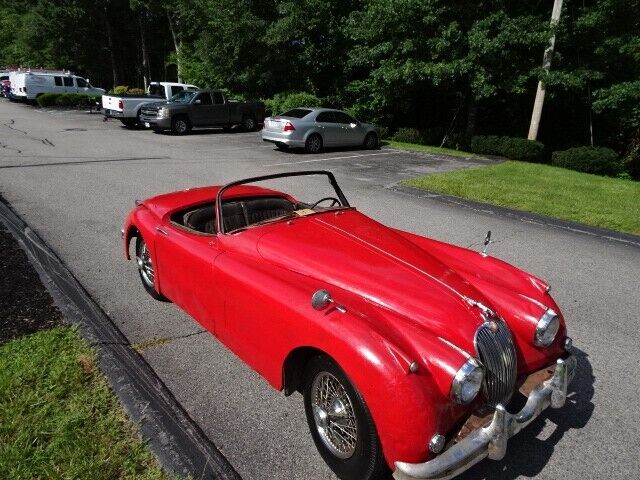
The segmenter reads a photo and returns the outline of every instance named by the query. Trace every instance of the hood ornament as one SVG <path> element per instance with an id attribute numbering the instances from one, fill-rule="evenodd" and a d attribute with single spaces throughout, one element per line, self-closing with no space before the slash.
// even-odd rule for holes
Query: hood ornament
<path id="1" fill-rule="evenodd" d="M 495 311 L 488 307 L 482 303 L 474 299 L 465 296 L 465 300 L 470 306 L 478 308 L 485 319 L 487 321 L 498 318 L 498 316 Z"/>
<path id="2" fill-rule="evenodd" d="M 481 254 L 483 256 L 487 256 L 487 252 L 490 244 L 494 242 L 491 239 L 491 231 L 490 229 L 487 233 L 483 243 L 484 244 L 484 248 L 482 249 Z"/>

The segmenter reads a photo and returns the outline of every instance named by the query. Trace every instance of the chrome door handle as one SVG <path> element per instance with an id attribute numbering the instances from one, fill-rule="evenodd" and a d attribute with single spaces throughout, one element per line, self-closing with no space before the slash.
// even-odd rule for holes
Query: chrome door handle
<path id="1" fill-rule="evenodd" d="M 162 234 L 166 236 L 168 235 L 168 232 L 160 227 L 156 227 L 155 230 Z"/>

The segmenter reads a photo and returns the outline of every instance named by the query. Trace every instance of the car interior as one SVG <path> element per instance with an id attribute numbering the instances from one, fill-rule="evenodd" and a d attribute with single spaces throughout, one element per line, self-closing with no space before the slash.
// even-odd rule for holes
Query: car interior
<path id="1" fill-rule="evenodd" d="M 225 232 L 229 232 L 261 222 L 286 215 L 293 212 L 296 208 L 295 204 L 286 198 L 278 197 L 256 197 L 236 199 L 223 202 L 222 211 Z M 182 210 L 172 215 L 171 221 L 188 229 L 207 234 L 216 234 L 216 228 L 214 202 L 194 206 L 186 210 Z"/>

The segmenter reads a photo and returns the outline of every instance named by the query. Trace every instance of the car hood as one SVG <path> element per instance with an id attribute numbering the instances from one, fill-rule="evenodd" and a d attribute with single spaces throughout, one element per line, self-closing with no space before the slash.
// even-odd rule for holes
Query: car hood
<path id="1" fill-rule="evenodd" d="M 261 236 L 257 245 L 258 253 L 268 262 L 318 280 L 321 288 L 331 289 L 331 285 L 358 296 L 369 304 L 373 304 L 395 314 L 419 329 L 450 341 L 468 352 L 474 352 L 473 341 L 475 331 L 484 321 L 478 308 L 473 307 L 467 299 L 473 299 L 493 309 L 490 300 L 468 280 L 442 261 L 395 231 L 353 210 L 317 214 L 280 225 Z M 349 308 L 348 300 L 333 292 L 336 301 Z"/>

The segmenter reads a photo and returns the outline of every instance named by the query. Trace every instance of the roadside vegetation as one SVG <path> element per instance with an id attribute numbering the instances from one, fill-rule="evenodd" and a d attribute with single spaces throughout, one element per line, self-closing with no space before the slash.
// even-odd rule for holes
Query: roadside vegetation
<path id="1" fill-rule="evenodd" d="M 95 355 L 70 327 L 57 327 L 10 341 L 0 347 L 0 477 L 10 479 L 55 478 L 104 480 L 115 479 L 168 479 L 135 431 L 97 367 Z"/>
<path id="2" fill-rule="evenodd" d="M 83 107 L 91 105 L 101 100 L 100 96 L 72 93 L 45 93 L 38 96 L 36 102 L 39 106 L 44 107 L 56 106 L 63 107 Z"/>
<path id="3" fill-rule="evenodd" d="M 625 179 L 604 177 L 569 170 L 553 166 L 513 161 L 508 161 L 501 164 L 420 177 L 403 183 L 408 186 L 469 199 L 541 214 L 595 226 L 636 234 L 640 234 L 640 183 Z"/>
<path id="4" fill-rule="evenodd" d="M 413 151 L 419 151 L 436 154 L 440 154 L 454 156 L 464 158 L 474 158 L 478 156 L 473 153 L 461 150 L 413 143 L 403 142 L 392 140 L 385 140 L 382 144 L 398 149 Z"/>
<path id="5" fill-rule="evenodd" d="M 61 313 L 15 240 L 0 223 L 0 346 L 0 479 L 89 479 L 93 480 L 162 479 L 167 477 L 136 432 L 98 368 L 95 353 L 74 329 L 63 325 Z"/>

